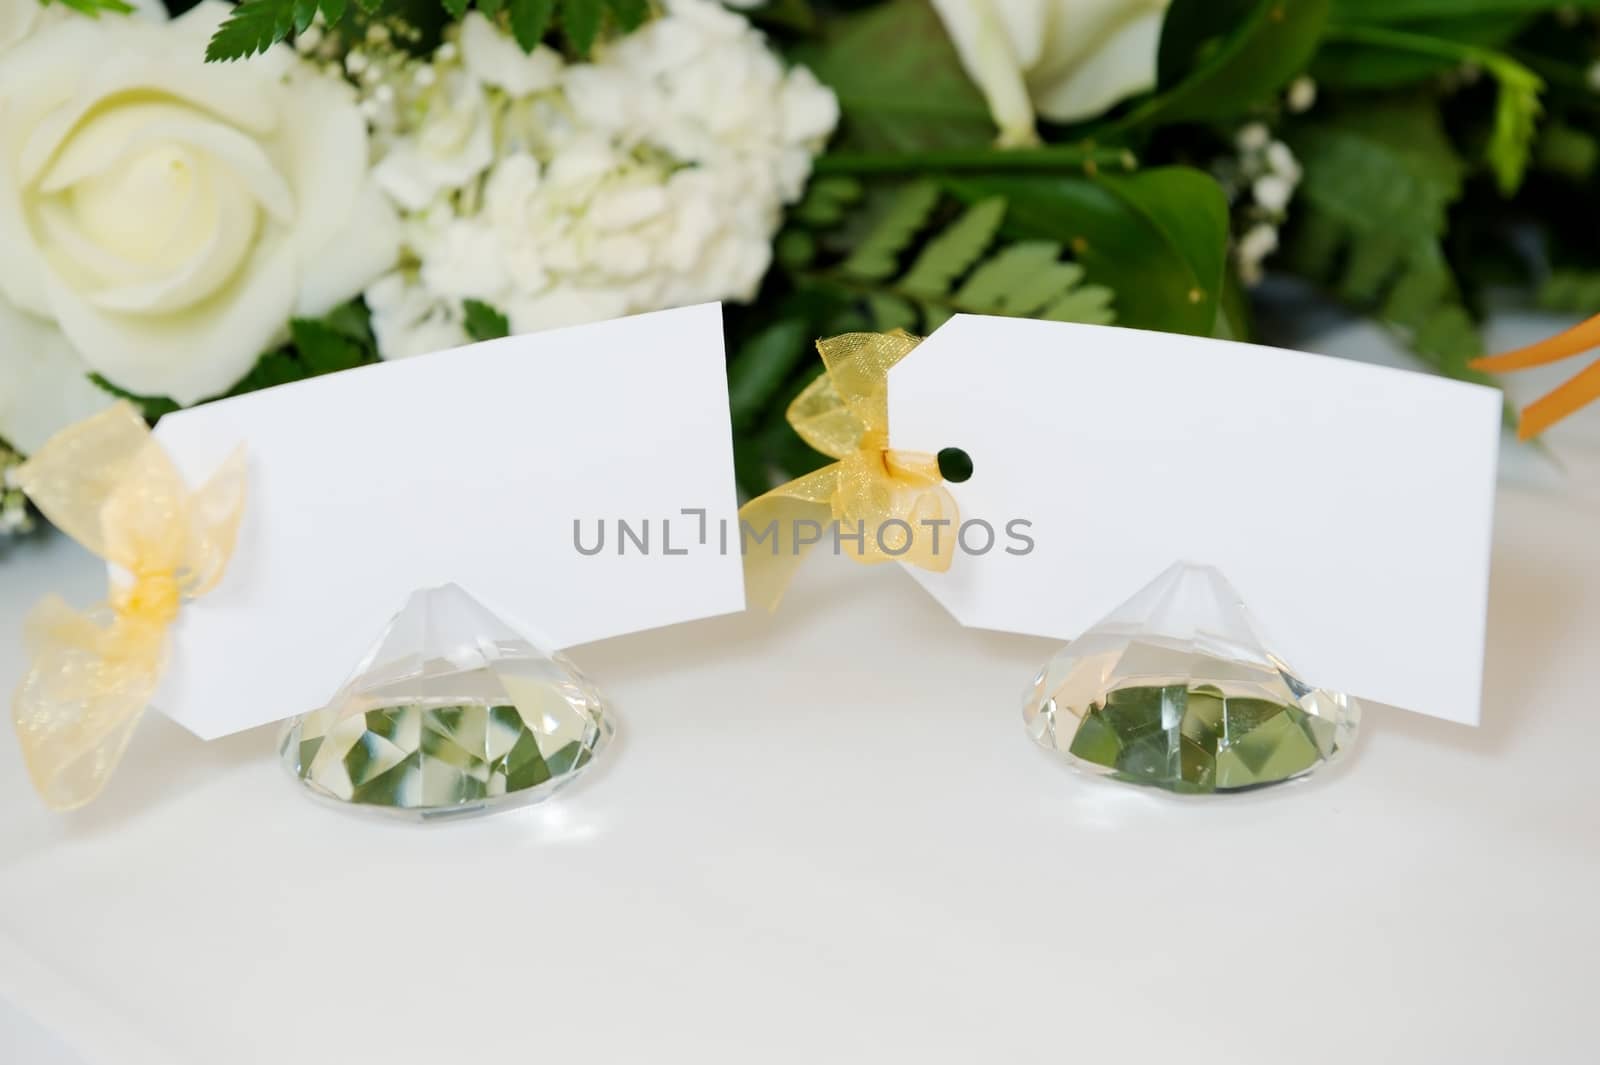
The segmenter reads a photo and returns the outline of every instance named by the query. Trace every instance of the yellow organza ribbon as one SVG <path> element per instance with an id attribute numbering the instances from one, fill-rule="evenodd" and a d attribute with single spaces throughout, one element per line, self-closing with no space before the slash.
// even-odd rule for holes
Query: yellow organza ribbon
<path id="1" fill-rule="evenodd" d="M 887 380 L 889 370 L 919 343 L 918 338 L 899 332 L 846 334 L 816 343 L 826 370 L 789 407 L 786 417 L 798 435 L 814 448 L 838 461 L 757 497 L 740 509 L 748 601 L 773 610 L 812 542 L 826 542 L 866 564 L 901 560 L 938 573 L 949 568 L 959 520 L 955 501 L 944 487 L 936 456 L 889 448 Z"/>
<path id="2" fill-rule="evenodd" d="M 52 437 L 16 473 L 20 486 L 53 524 L 125 575 L 112 583 L 109 601 L 81 614 L 53 595 L 40 602 L 27 620 L 31 664 L 14 697 L 14 721 L 27 768 L 40 795 L 52 808 L 69 809 L 88 803 L 101 791 L 124 751 L 136 723 L 153 694 L 165 663 L 167 629 L 177 615 L 181 598 L 201 595 L 216 585 L 232 552 L 243 507 L 245 478 L 242 452 L 235 452 L 202 488 L 191 493 L 136 411 L 123 402 Z"/>

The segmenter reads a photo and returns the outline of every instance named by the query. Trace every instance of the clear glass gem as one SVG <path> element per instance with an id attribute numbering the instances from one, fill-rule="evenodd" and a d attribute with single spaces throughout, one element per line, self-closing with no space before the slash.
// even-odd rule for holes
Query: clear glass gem
<path id="1" fill-rule="evenodd" d="M 1179 562 L 1057 654 L 1042 668 L 1025 700 L 1024 718 L 1035 741 L 1066 756 L 1071 764 L 1096 774 L 1182 793 L 1228 792 L 1263 786 L 1300 777 L 1335 759 L 1352 744 L 1359 722 L 1359 702 L 1341 693 L 1309 687 L 1264 646 L 1238 594 L 1216 568 Z"/>
<path id="2" fill-rule="evenodd" d="M 539 650 L 460 588 L 448 585 L 415 593 L 390 623 L 354 674 L 327 706 L 290 721 L 280 743 L 283 764 L 316 796 L 425 820 L 541 801 L 575 779 L 610 740 L 614 730 L 602 698 L 566 658 Z"/>

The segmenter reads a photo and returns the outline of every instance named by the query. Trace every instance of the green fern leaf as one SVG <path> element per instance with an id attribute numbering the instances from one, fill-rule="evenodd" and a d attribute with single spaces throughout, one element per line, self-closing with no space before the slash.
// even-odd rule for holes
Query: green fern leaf
<path id="1" fill-rule="evenodd" d="M 862 240 L 853 253 L 839 268 L 845 276 L 861 280 L 878 281 L 893 276 L 898 266 L 899 257 L 926 225 L 939 200 L 938 187 L 930 182 L 918 182 L 907 186 L 902 190 L 873 230 Z"/>
<path id="2" fill-rule="evenodd" d="M 985 313 L 1006 313 L 1005 308 L 1012 304 L 1019 289 L 1031 283 L 1041 271 L 1049 269 L 1060 257 L 1061 245 L 1048 241 L 1028 241 L 1017 243 L 1003 249 L 976 269 L 956 294 L 955 300 L 964 306 L 982 308 Z M 1047 300 L 1047 296 L 1035 301 L 1035 310 Z"/>
<path id="3" fill-rule="evenodd" d="M 602 0 L 561 0 L 562 22 L 567 38 L 579 56 L 588 56 L 598 34 L 603 13 Z"/>
<path id="4" fill-rule="evenodd" d="M 514 38 L 523 50 L 530 53 L 541 44 L 549 27 L 554 8 L 555 0 L 508 0 L 509 18 Z"/>
<path id="5" fill-rule="evenodd" d="M 915 297 L 937 299 L 948 294 L 956 278 L 970 270 L 992 241 L 1004 217 L 1006 206 L 1005 199 L 996 197 L 979 202 L 967 210 L 954 224 L 928 243 L 909 271 L 901 280 L 899 289 Z"/>
<path id="6" fill-rule="evenodd" d="M 865 297 L 869 312 L 874 320 L 876 331 L 890 331 L 898 329 L 913 331 L 918 330 L 919 316 L 917 308 L 909 301 L 896 294 L 884 292 L 874 292 Z"/>
<path id="7" fill-rule="evenodd" d="M 1113 292 L 1104 286 L 1091 285 L 1073 288 L 1052 303 L 1036 316 L 1047 320 L 1078 323 L 1108 325 L 1114 322 L 1115 316 L 1112 304 Z"/>
<path id="8" fill-rule="evenodd" d="M 608 6 L 619 28 L 624 32 L 630 32 L 642 25 L 649 15 L 649 0 L 608 0 Z"/>
<path id="9" fill-rule="evenodd" d="M 207 46 L 206 59 L 211 62 L 231 61 L 266 52 L 273 44 L 287 36 L 294 25 L 297 0 L 244 0 L 216 30 Z"/>
<path id="10" fill-rule="evenodd" d="M 1481 353 L 1481 341 L 1440 243 L 1447 226 L 1446 212 L 1461 194 L 1464 166 L 1443 131 L 1435 106 L 1422 99 L 1409 102 L 1375 106 L 1305 128 L 1292 142 L 1307 174 L 1296 201 L 1293 236 L 1286 253 L 1298 272 L 1329 284 L 1339 297 L 1359 309 L 1372 312 L 1397 332 L 1414 352 L 1446 375 L 1477 380 L 1485 378 L 1466 369 L 1470 359 Z"/>
<path id="11" fill-rule="evenodd" d="M 1494 123 L 1486 153 L 1502 194 L 1510 197 L 1520 186 L 1529 163 L 1542 109 L 1540 94 L 1544 86 L 1542 79 L 1519 63 L 1509 59 L 1501 59 L 1488 67 L 1498 83 Z"/>

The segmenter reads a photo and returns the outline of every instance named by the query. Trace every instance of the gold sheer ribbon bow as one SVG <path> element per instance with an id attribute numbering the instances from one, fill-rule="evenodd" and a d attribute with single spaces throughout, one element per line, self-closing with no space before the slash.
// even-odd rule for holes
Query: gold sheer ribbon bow
<path id="1" fill-rule="evenodd" d="M 887 382 L 889 370 L 919 343 L 918 338 L 899 332 L 846 334 L 816 343 L 826 371 L 794 399 L 786 418 L 802 440 L 837 461 L 753 499 L 740 509 L 748 601 L 774 609 L 803 557 L 814 543 L 826 542 L 866 564 L 901 560 L 938 573 L 949 568 L 959 520 L 955 501 L 944 487 L 936 455 L 889 448 Z"/>
<path id="2" fill-rule="evenodd" d="M 40 795 L 55 809 L 70 809 L 87 803 L 101 791 L 124 751 L 134 727 L 153 694 L 165 663 L 167 632 L 183 598 L 201 595 L 216 585 L 233 550 L 243 506 L 245 482 L 243 452 L 235 452 L 200 489 L 191 493 L 136 411 L 124 402 L 56 434 L 16 471 L 20 486 L 52 523 L 83 546 L 121 570 L 126 578 L 113 581 L 107 602 L 80 614 L 54 595 L 39 603 L 26 621 L 31 664 L 14 698 L 14 721 L 27 768 Z"/>

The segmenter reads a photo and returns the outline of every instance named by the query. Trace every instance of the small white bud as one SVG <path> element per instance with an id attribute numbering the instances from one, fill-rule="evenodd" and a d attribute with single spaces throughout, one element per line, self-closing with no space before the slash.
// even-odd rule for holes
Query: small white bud
<path id="1" fill-rule="evenodd" d="M 1317 87 L 1315 82 L 1310 76 L 1302 75 L 1294 80 L 1290 85 L 1286 97 L 1286 106 L 1291 113 L 1304 113 L 1314 106 L 1317 96 Z"/>
<path id="2" fill-rule="evenodd" d="M 1278 249 L 1278 228 L 1263 221 L 1250 227 L 1243 237 L 1238 238 L 1238 260 L 1240 264 L 1261 265 L 1261 261 Z"/>
<path id="3" fill-rule="evenodd" d="M 1236 146 L 1243 152 L 1258 152 L 1267 146 L 1270 136 L 1268 129 L 1263 123 L 1253 122 L 1241 128 L 1236 135 Z"/>
<path id="4" fill-rule="evenodd" d="M 1273 141 L 1266 149 L 1265 157 L 1270 171 L 1286 180 L 1291 186 L 1298 183 L 1302 175 L 1302 169 L 1288 146 L 1280 141 Z"/>
<path id="5" fill-rule="evenodd" d="M 301 55 L 309 55 L 316 51 L 323 40 L 323 33 L 320 27 L 313 24 L 295 38 L 295 48 Z"/>
<path id="6" fill-rule="evenodd" d="M 1259 206 L 1275 214 L 1280 214 L 1286 209 L 1293 193 L 1293 185 L 1285 178 L 1277 174 L 1267 174 L 1257 179 L 1252 187 L 1254 199 Z"/>
<path id="7" fill-rule="evenodd" d="M 368 57 L 359 50 L 353 50 L 346 56 L 345 67 L 348 73 L 354 76 L 359 76 L 368 68 L 369 62 Z"/>
<path id="8" fill-rule="evenodd" d="M 424 65 L 418 67 L 413 75 L 413 79 L 416 86 L 424 89 L 430 87 L 436 82 L 437 76 L 432 66 Z"/>

